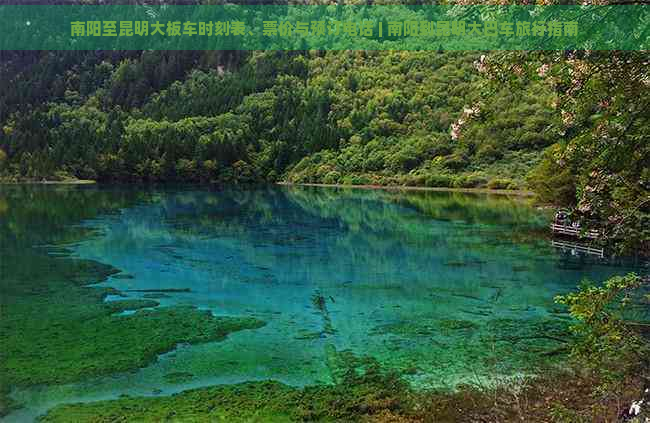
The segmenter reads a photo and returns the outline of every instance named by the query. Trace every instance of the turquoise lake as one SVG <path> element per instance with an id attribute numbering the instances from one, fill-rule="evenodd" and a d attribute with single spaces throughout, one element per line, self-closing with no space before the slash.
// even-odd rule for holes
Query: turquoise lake
<path id="1" fill-rule="evenodd" d="M 274 379 L 295 386 L 332 382 L 332 353 L 344 351 L 373 358 L 384 367 L 399 372 L 415 389 L 452 388 L 461 383 L 483 383 L 535 373 L 542 365 L 553 365 L 553 358 L 562 352 L 569 319 L 564 309 L 554 303 L 554 296 L 574 289 L 584 277 L 599 282 L 610 276 L 636 270 L 630 263 L 614 262 L 552 247 L 547 228 L 552 214 L 535 209 L 527 198 L 465 193 L 292 187 L 206 189 L 198 187 L 137 189 L 114 187 L 0 187 L 0 252 L 30 248 L 55 256 L 94 260 L 121 270 L 96 286 L 116 288 L 128 299 L 156 297 L 160 307 L 191 305 L 219 316 L 251 316 L 267 322 L 264 327 L 232 333 L 223 341 L 191 345 L 181 344 L 141 369 L 58 385 L 13 387 L 11 397 L 25 406 L 6 416 L 5 421 L 28 421 L 56 404 L 114 398 L 123 395 L 164 395 L 195 387 L 254 380 Z M 181 380 L 171 380 L 169 374 L 183 373 Z M 105 301 L 126 299 L 112 294 Z M 154 296 L 152 290 L 168 290 Z"/>

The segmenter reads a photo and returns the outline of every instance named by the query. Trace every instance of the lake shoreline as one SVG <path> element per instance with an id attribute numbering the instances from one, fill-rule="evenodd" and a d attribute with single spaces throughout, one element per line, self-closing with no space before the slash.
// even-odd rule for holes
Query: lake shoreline
<path id="1" fill-rule="evenodd" d="M 98 183 L 94 180 L 82 179 L 77 179 L 57 181 L 49 180 L 45 180 L 37 181 L 39 180 L 27 181 L 12 181 L 4 180 L 0 179 L 0 185 L 94 185 Z"/>
<path id="2" fill-rule="evenodd" d="M 275 185 L 286 186 L 320 187 L 327 188 L 345 188 L 375 190 L 398 191 L 452 192 L 482 194 L 511 195 L 509 196 L 531 197 L 535 196 L 534 192 L 525 190 L 514 190 L 479 188 L 459 188 L 437 187 L 428 187 L 393 185 L 370 185 L 366 184 L 362 185 L 334 184 L 310 183 L 294 183 L 284 181 L 274 183 Z M 49 180 L 35 181 L 12 181 L 0 180 L 0 185 L 100 185 L 102 184 L 94 180 L 80 179 L 56 181 Z M 211 183 L 204 185 L 215 185 Z"/>
<path id="3" fill-rule="evenodd" d="M 308 183 L 277 182 L 276 185 L 287 186 L 301 186 L 314 187 L 337 188 L 349 188 L 358 189 L 377 190 L 400 191 L 421 191 L 444 192 L 456 192 L 465 193 L 486 194 L 509 195 L 514 196 L 531 197 L 535 195 L 532 191 L 520 190 L 488 189 L 490 188 L 458 188 L 436 187 L 403 186 L 399 185 L 358 185 L 336 184 Z"/>

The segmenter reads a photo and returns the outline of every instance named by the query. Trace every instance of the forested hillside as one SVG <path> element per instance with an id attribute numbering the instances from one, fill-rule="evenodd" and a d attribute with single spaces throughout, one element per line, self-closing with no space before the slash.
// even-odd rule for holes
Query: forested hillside
<path id="1" fill-rule="evenodd" d="M 7 156 L 3 174 L 20 178 L 78 177 L 88 179 L 130 181 L 194 181 L 243 182 L 289 180 L 295 182 L 404 184 L 408 185 L 515 188 L 523 186 L 523 178 L 539 158 L 539 152 L 553 142 L 553 93 L 544 84 L 531 82 L 520 94 L 506 88 L 485 97 L 485 79 L 477 72 L 478 53 L 384 52 L 353 52 L 236 52 L 48 53 L 9 57 L 3 70 L 2 147 Z"/>

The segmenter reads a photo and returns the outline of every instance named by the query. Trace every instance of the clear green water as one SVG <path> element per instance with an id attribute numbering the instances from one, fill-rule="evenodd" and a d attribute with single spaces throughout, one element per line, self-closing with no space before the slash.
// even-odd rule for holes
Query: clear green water
<path id="1" fill-rule="evenodd" d="M 5 421 L 25 421 L 60 403 L 87 401 L 130 395 L 159 395 L 211 384 L 273 379 L 297 386 L 332 382 L 336 375 L 336 352 L 346 351 L 375 358 L 382 366 L 400 372 L 415 388 L 447 387 L 534 372 L 538 365 L 551 363 L 565 336 L 567 317 L 553 302 L 554 295 L 572 290 L 583 277 L 600 281 L 611 275 L 627 273 L 632 267 L 554 250 L 546 236 L 548 217 L 519 198 L 435 192 L 398 192 L 312 188 L 274 188 L 209 190 L 190 188 L 139 191 L 125 188 L 82 188 L 4 187 L 0 195 L 0 252 L 49 245 L 68 247 L 66 255 L 110 264 L 123 272 L 98 285 L 117 288 L 130 298 L 143 298 L 148 294 L 131 290 L 183 288 L 190 292 L 173 292 L 155 300 L 163 307 L 186 304 L 209 310 L 216 316 L 252 316 L 268 322 L 263 328 L 232 333 L 226 341 L 180 346 L 143 368 L 125 373 L 96 377 L 70 384 L 17 388 L 11 395 L 26 407 L 9 415 Z M 181 371 L 185 377 L 170 377 Z"/>

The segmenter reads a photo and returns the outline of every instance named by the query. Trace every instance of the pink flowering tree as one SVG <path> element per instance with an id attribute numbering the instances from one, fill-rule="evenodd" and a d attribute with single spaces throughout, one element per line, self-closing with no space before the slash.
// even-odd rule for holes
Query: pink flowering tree
<path id="1" fill-rule="evenodd" d="M 541 80 L 553 87 L 558 99 L 553 105 L 559 115 L 558 140 L 544 155 L 542 162 L 529 177 L 529 184 L 546 201 L 575 207 L 587 227 L 600 230 L 604 239 L 621 251 L 635 251 L 650 252 L 650 62 L 648 52 L 596 51 L 579 50 L 567 52 L 496 52 L 483 58 L 476 66 L 495 85 L 509 84 L 514 89 L 533 79 Z"/>

